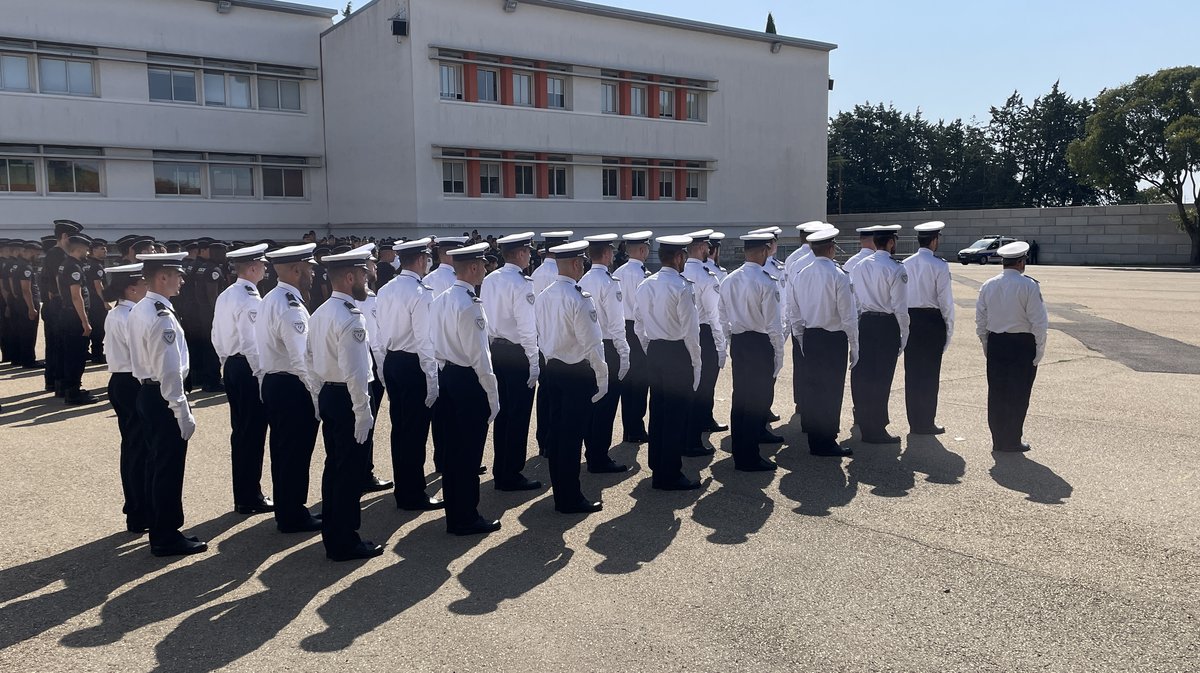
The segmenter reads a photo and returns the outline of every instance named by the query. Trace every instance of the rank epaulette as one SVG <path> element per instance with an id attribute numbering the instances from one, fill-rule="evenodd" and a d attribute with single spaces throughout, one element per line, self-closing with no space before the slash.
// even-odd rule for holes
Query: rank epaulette
<path id="1" fill-rule="evenodd" d="M 164 317 L 169 316 L 171 312 L 163 303 L 159 301 L 155 301 L 154 304 L 156 310 L 159 317 Z"/>
<path id="2" fill-rule="evenodd" d="M 290 307 L 297 308 L 301 305 L 299 301 L 293 293 L 287 292 L 285 296 Z"/>
<path id="3" fill-rule="evenodd" d="M 348 301 L 343 301 L 344 306 L 349 310 L 351 314 L 362 314 L 361 310 L 357 308 L 354 304 Z"/>

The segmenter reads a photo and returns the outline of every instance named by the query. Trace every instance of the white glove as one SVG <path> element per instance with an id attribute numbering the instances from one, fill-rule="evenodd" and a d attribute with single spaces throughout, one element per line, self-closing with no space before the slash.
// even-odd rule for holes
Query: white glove
<path id="1" fill-rule="evenodd" d="M 427 386 L 427 395 L 425 399 L 425 406 L 432 409 L 439 396 L 440 392 L 438 382 L 436 378 L 427 378 L 426 382 Z"/>
<path id="2" fill-rule="evenodd" d="M 727 352 L 723 351 L 718 351 L 718 368 L 722 370 L 725 366 L 727 361 Z"/>
<path id="3" fill-rule="evenodd" d="M 859 358 L 859 351 L 856 349 L 851 351 L 850 356 L 850 369 L 854 368 L 858 364 Z"/>
<path id="4" fill-rule="evenodd" d="M 490 414 L 488 420 L 488 424 L 494 422 L 500 410 L 500 407 L 498 399 L 493 399 L 489 396 L 489 400 Z"/>
<path id="5" fill-rule="evenodd" d="M 321 417 L 319 409 L 319 404 L 318 397 L 315 395 L 312 396 L 312 401 L 314 416 L 317 421 L 321 421 Z"/>
<path id="6" fill-rule="evenodd" d="M 617 377 L 619 381 L 623 381 L 628 373 L 630 365 L 628 357 L 622 357 Z"/>
<path id="7" fill-rule="evenodd" d="M 369 412 L 363 415 L 356 415 L 354 433 L 355 441 L 360 444 L 366 443 L 374 426 L 374 419 Z"/>
<path id="8" fill-rule="evenodd" d="M 185 442 L 190 440 L 194 433 L 196 428 L 196 421 L 194 416 L 189 410 L 185 416 L 178 419 L 178 423 L 180 430 L 181 437 Z"/>
<path id="9" fill-rule="evenodd" d="M 538 366 L 531 364 L 529 368 L 529 378 L 527 382 L 527 387 L 533 389 L 540 375 L 540 370 Z"/>
<path id="10" fill-rule="evenodd" d="M 987 346 L 987 341 L 986 337 L 980 337 L 981 345 L 982 345 L 983 353 L 986 359 L 988 349 Z"/>
<path id="11" fill-rule="evenodd" d="M 1032 364 L 1034 367 L 1038 366 L 1044 357 L 1044 351 L 1039 350 L 1036 354 Z"/>
<path id="12" fill-rule="evenodd" d="M 698 389 L 701 377 L 701 368 L 694 368 L 693 385 L 692 387 L 694 392 L 699 390 Z"/>
<path id="13" fill-rule="evenodd" d="M 774 367 L 772 377 L 773 379 L 777 379 L 782 370 L 783 366 L 783 357 L 776 357 L 774 361 Z"/>
<path id="14" fill-rule="evenodd" d="M 907 342 L 908 341 L 907 337 L 902 338 L 900 347 L 898 355 L 902 355 L 906 348 Z"/>
<path id="15" fill-rule="evenodd" d="M 606 383 L 603 387 L 599 387 L 596 393 L 592 396 L 591 401 L 594 404 L 599 402 L 607 393 L 608 389 L 608 385 Z"/>

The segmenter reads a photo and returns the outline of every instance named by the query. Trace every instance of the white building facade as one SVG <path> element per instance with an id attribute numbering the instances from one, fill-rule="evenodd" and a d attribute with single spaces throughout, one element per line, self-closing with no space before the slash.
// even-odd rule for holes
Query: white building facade
<path id="1" fill-rule="evenodd" d="M 145 230 L 164 238 L 293 239 L 306 231 L 379 235 L 570 228 L 581 233 L 632 227 L 681 232 L 710 226 L 733 232 L 825 217 L 828 57 L 833 45 L 566 0 L 374 0 L 334 26 L 332 10 L 269 0 L 19 0 L 0 28 L 0 227 L 8 237 L 40 235 L 56 217 L 80 220 L 99 237 Z"/>
<path id="2" fill-rule="evenodd" d="M 332 10 L 264 0 L 235 0 L 225 3 L 203 0 L 21 0 L 7 4 L 0 28 L 0 226 L 8 237 L 42 235 L 55 218 L 69 218 L 85 223 L 88 232 L 103 238 L 141 230 L 172 239 L 171 231 L 229 239 L 254 237 L 249 231 L 321 228 L 328 222 L 321 94 L 319 33 L 331 25 Z"/>

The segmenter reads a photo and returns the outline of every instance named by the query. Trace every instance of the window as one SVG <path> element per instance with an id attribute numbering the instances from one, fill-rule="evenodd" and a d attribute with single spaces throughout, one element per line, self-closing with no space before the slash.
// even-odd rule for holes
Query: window
<path id="1" fill-rule="evenodd" d="M 480 68 L 477 72 L 478 92 L 478 100 L 481 102 L 498 102 L 498 71 L 484 68 Z"/>
<path id="2" fill-rule="evenodd" d="M 36 164 L 34 159 L 20 158 L 0 158 L 0 193 L 11 193 L 36 192 Z"/>
<path id="3" fill-rule="evenodd" d="M 219 164 L 215 163 L 209 166 L 209 173 L 210 193 L 213 198 L 246 198 L 255 196 L 253 169 L 250 165 Z M 254 156 L 210 154 L 209 161 L 254 162 Z"/>
<path id="4" fill-rule="evenodd" d="M 259 76 L 258 83 L 259 109 L 287 111 L 301 112 L 301 81 L 294 80 L 271 78 Z"/>
<path id="5" fill-rule="evenodd" d="M 674 89 L 662 88 L 659 91 L 659 118 L 675 118 L 675 93 Z"/>
<path id="6" fill-rule="evenodd" d="M 619 114 L 619 85 L 616 83 L 603 82 L 602 85 L 602 112 L 610 114 Z"/>
<path id="7" fill-rule="evenodd" d="M 283 157 L 273 156 L 262 156 L 263 164 L 295 164 L 295 167 L 271 165 L 264 165 L 262 169 L 263 193 L 264 198 L 282 198 L 301 199 L 305 197 L 305 171 L 302 166 L 307 162 L 302 158 Z"/>
<path id="8" fill-rule="evenodd" d="M 687 104 L 686 117 L 688 121 L 703 121 L 703 116 L 701 106 L 701 93 L 694 91 L 688 91 L 686 95 L 686 106 Z"/>
<path id="9" fill-rule="evenodd" d="M 529 74 L 517 73 L 513 73 L 513 105 L 530 106 L 533 104 L 532 95 L 532 78 Z"/>
<path id="10" fill-rule="evenodd" d="M 568 198 L 568 166 L 552 165 L 548 167 L 548 196 L 552 198 Z M 566 160 L 558 157 L 552 157 L 551 160 Z"/>
<path id="11" fill-rule="evenodd" d="M 100 180 L 101 160 L 85 158 L 47 158 L 46 164 L 48 192 L 56 193 L 100 194 Z M 90 148 L 48 148 L 44 150 L 47 155 L 101 155 L 101 150 Z"/>
<path id="12" fill-rule="evenodd" d="M 196 72 L 191 70 L 179 70 L 159 68 L 149 68 L 149 78 L 150 100 L 157 101 L 196 103 L 197 99 Z"/>
<path id="13" fill-rule="evenodd" d="M 40 90 L 44 93 L 54 93 L 87 96 L 95 95 L 93 76 L 93 65 L 91 61 L 70 60 L 58 58 L 39 57 L 39 66 Z"/>
<path id="14" fill-rule="evenodd" d="M 463 100 L 463 88 L 462 69 L 460 65 L 442 63 L 440 66 L 440 94 L 442 99 L 455 100 Z"/>
<path id="15" fill-rule="evenodd" d="M 531 197 L 535 195 L 535 189 L 534 166 L 530 165 L 521 164 L 514 167 L 515 179 L 515 192 L 516 196 L 526 196 Z"/>
<path id="16" fill-rule="evenodd" d="M 450 195 L 461 195 L 465 194 L 465 173 L 466 163 L 459 161 L 443 161 L 443 193 Z"/>
<path id="17" fill-rule="evenodd" d="M 251 79 L 249 75 L 243 75 L 206 72 L 204 76 L 204 92 L 205 104 L 211 106 L 247 109 L 251 107 Z"/>
<path id="18" fill-rule="evenodd" d="M 0 59 L 0 90 L 17 91 L 31 91 L 31 86 L 28 57 L 10 54 L 1 54 Z"/>
<path id="19" fill-rule="evenodd" d="M 658 193 L 660 199 L 674 199 L 674 168 L 670 165 L 663 165 L 658 171 Z"/>
<path id="20" fill-rule="evenodd" d="M 480 193 L 484 196 L 501 196 L 501 165 L 498 163 L 480 163 Z"/>
<path id="21" fill-rule="evenodd" d="M 202 164 L 196 162 L 203 160 L 203 153 L 189 153 L 155 152 L 155 158 L 170 158 L 184 160 L 179 162 L 170 162 L 154 161 L 155 195 L 160 196 L 186 196 L 199 197 L 203 195 L 202 177 L 203 173 Z"/>
<path id="22" fill-rule="evenodd" d="M 547 84 L 548 94 L 547 105 L 549 108 L 566 109 L 566 84 L 564 78 L 556 77 L 547 77 Z"/>
<path id="23" fill-rule="evenodd" d="M 602 196 L 606 198 L 619 198 L 620 194 L 619 187 L 619 179 L 620 171 L 616 166 L 610 167 L 606 166 L 603 170 L 602 178 L 603 184 Z M 616 160 L 605 159 L 604 164 L 615 164 Z"/>
<path id="24" fill-rule="evenodd" d="M 685 197 L 690 200 L 699 200 L 703 198 L 702 189 L 703 174 L 699 171 L 689 170 L 686 175 L 686 186 Z"/>
<path id="25" fill-rule="evenodd" d="M 630 88 L 630 114 L 636 116 L 646 116 L 646 101 L 647 91 L 645 87 L 641 86 L 634 86 Z"/>
<path id="26" fill-rule="evenodd" d="M 644 168 L 634 168 L 631 172 L 631 194 L 632 198 L 639 199 L 647 198 L 648 169 Z"/>

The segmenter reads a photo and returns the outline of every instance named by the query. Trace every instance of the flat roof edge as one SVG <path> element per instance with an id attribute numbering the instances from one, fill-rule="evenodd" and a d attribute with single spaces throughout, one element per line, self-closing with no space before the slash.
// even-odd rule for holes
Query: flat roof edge
<path id="1" fill-rule="evenodd" d="M 331 19 L 338 14 L 338 10 L 278 0 L 230 0 L 233 6 L 238 6 L 242 7 L 302 15 L 312 16 Z M 203 0 L 212 4 L 216 4 L 217 0 Z"/>

